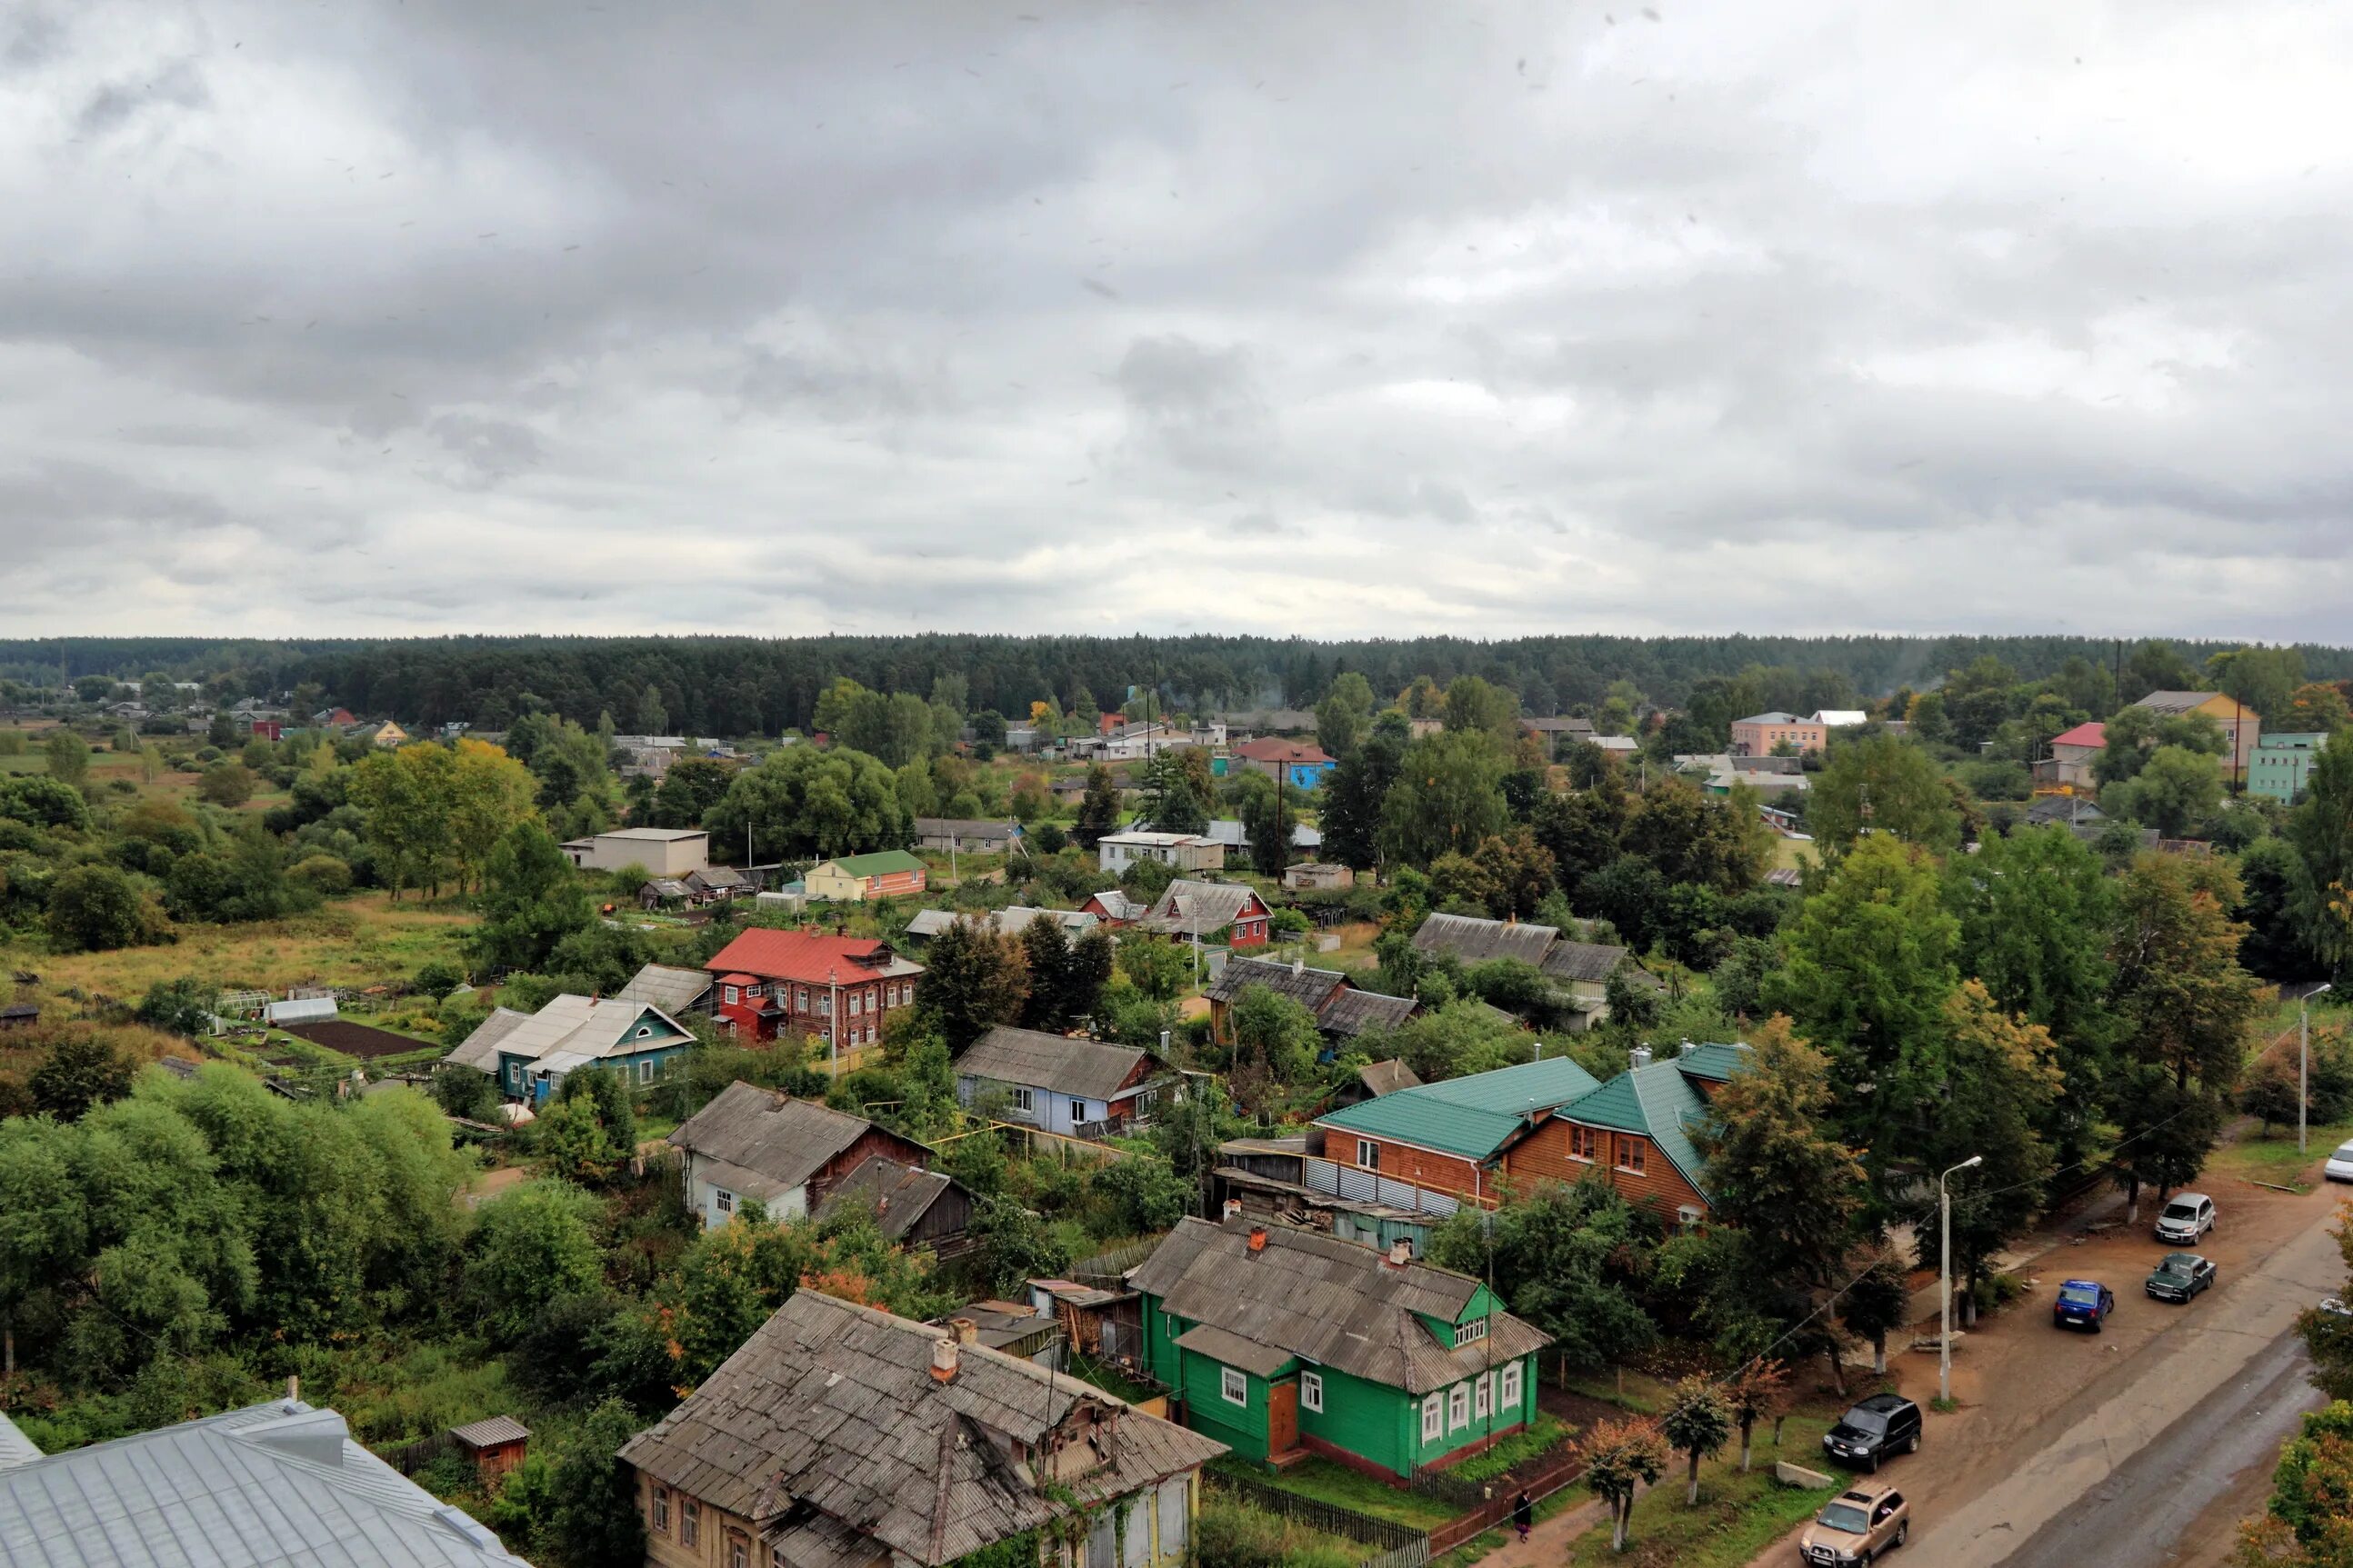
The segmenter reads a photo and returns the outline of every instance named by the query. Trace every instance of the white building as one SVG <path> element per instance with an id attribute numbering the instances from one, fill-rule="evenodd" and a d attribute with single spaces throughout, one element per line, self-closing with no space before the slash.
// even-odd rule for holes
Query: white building
<path id="1" fill-rule="evenodd" d="M 636 865 L 656 878 L 677 878 L 709 868 L 708 835 L 702 829 L 628 828 L 566 842 L 562 847 L 576 868 L 611 871 Z"/>
<path id="2" fill-rule="evenodd" d="M 1098 843 L 1100 869 L 1116 875 L 1138 860 L 1155 860 L 1181 870 L 1223 869 L 1225 862 L 1225 847 L 1211 837 L 1175 833 L 1133 831 L 1104 836 Z"/>

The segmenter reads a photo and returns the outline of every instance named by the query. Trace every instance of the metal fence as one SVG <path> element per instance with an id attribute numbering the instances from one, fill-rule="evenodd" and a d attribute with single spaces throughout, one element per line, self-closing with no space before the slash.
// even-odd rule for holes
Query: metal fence
<path id="1" fill-rule="evenodd" d="M 1419 1568 L 1430 1558 L 1430 1535 L 1410 1527 L 1309 1497 L 1223 1469 L 1208 1469 L 1203 1473 L 1204 1487 L 1262 1511 L 1280 1514 L 1288 1520 L 1325 1533 L 1344 1537 L 1373 1549 L 1360 1563 L 1360 1568 Z"/>
<path id="2" fill-rule="evenodd" d="M 1454 1214 L 1462 1205 L 1456 1196 L 1355 1166 L 1341 1164 L 1319 1156 L 1302 1156 L 1306 1186 L 1314 1191 L 1357 1202 L 1378 1204 L 1413 1213 L 1442 1217 Z"/>

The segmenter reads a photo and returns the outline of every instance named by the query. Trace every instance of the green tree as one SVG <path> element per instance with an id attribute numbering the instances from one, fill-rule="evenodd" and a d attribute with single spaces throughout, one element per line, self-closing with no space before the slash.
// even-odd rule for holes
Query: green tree
<path id="1" fill-rule="evenodd" d="M 2259 723 L 2265 719 L 2274 720 L 2286 711 L 2304 679 L 2303 655 L 2294 647 L 2247 646 L 2211 655 L 2207 661 L 2208 673 L 2218 689 L 2243 706 Z M 2276 722 L 2262 727 L 2277 728 Z"/>
<path id="2" fill-rule="evenodd" d="M 2285 1445 L 2275 1470 L 2266 1517 L 2242 1526 L 2239 1550 L 2232 1561 L 2242 1568 L 2343 1568 L 2353 1562 L 2353 1407 L 2339 1395 L 2323 1409 L 2303 1415 L 2298 1434 Z"/>
<path id="3" fill-rule="evenodd" d="M 424 744 L 370 753 L 352 767 L 346 792 L 351 804 L 361 810 L 374 866 L 396 898 L 405 888 L 420 887 L 435 892 L 445 879 L 456 874 L 451 821 L 455 793 L 455 754 L 438 745 Z"/>
<path id="4" fill-rule="evenodd" d="M 1451 730 L 1409 742 L 1400 759 L 1398 775 L 1384 798 L 1380 815 L 1379 847 L 1386 858 L 1423 868 L 1448 852 L 1464 852 L 1505 826 L 1506 812 L 1502 791 L 1503 761 L 1490 737 L 1478 731 Z"/>
<path id="5" fill-rule="evenodd" d="M 971 1263 L 992 1292 L 1015 1290 L 1029 1279 L 1056 1277 L 1070 1266 L 1071 1253 L 1044 1221 L 1009 1197 L 1001 1195 L 980 1198 L 975 1205 L 966 1233 L 974 1245 Z"/>
<path id="6" fill-rule="evenodd" d="M 43 745 L 49 777 L 70 787 L 79 788 L 88 782 L 90 749 L 79 736 L 69 729 L 58 728 L 52 732 Z"/>
<path id="7" fill-rule="evenodd" d="M 1430 1241 L 1431 1262 L 1475 1277 L 1489 1277 L 1512 1312 L 1553 1336 L 1555 1352 L 1574 1370 L 1595 1373 L 1646 1351 L 1659 1339 L 1656 1326 L 1640 1304 L 1639 1293 L 1655 1240 L 1651 1223 L 1603 1178 L 1573 1184 L 1540 1182 L 1530 1194 L 1512 1194 L 1492 1215 L 1466 1206 L 1438 1227 Z"/>
<path id="8" fill-rule="evenodd" d="M 1075 826 L 1075 836 L 1082 847 L 1092 849 L 1101 837 L 1117 829 L 1121 812 L 1120 795 L 1116 784 L 1109 769 L 1099 763 L 1088 767 L 1086 784 Z"/>
<path id="9" fill-rule="evenodd" d="M 1518 704 L 1514 695 L 1476 676 L 1467 675 L 1457 678 L 1446 689 L 1443 721 L 1448 731 L 1483 734 L 1492 740 L 1507 744 L 1516 736 Z"/>
<path id="10" fill-rule="evenodd" d="M 541 1181 L 525 1184 L 484 1205 L 478 1212 L 474 1233 L 469 1241 L 465 1288 L 477 1320 L 500 1342 L 512 1342 L 531 1329 L 538 1314 L 558 1298 L 593 1290 L 602 1280 L 602 1266 L 592 1226 L 599 1212 L 595 1200 L 575 1187 L 559 1182 Z"/>
<path id="11" fill-rule="evenodd" d="M 1031 986 L 1021 942 L 976 919 L 959 919 L 933 941 L 917 998 L 928 1027 L 938 1034 L 954 1052 L 960 1052 L 993 1026 L 1015 1023 L 1020 1017 Z"/>
<path id="12" fill-rule="evenodd" d="M 1299 1003 L 1255 983 L 1246 987 L 1228 1013 L 1233 1041 L 1229 1086 L 1240 1104 L 1255 1110 L 1281 1110 L 1291 1093 L 1308 1085 L 1322 1042 L 1314 1014 Z"/>
<path id="13" fill-rule="evenodd" d="M 1061 1016 L 1073 1022 L 1090 1017 L 1096 1013 L 1103 989 L 1115 970 L 1117 949 L 1109 932 L 1099 925 L 1090 928 L 1070 944 L 1069 956 L 1061 975 Z"/>
<path id="14" fill-rule="evenodd" d="M 1398 775 L 1409 733 L 1402 717 L 1391 713 L 1372 727 L 1350 753 L 1340 760 L 1317 792 L 1324 856 L 1358 870 L 1374 869 L 1380 861 L 1380 828 L 1384 804 Z"/>
<path id="15" fill-rule="evenodd" d="M 77 1121 L 94 1107 L 123 1099 L 132 1092 L 138 1067 L 127 1053 L 96 1030 L 80 1027 L 58 1032 L 26 1081 L 37 1110 L 64 1121 Z"/>
<path id="16" fill-rule="evenodd" d="M 1060 921 L 1050 914 L 1040 914 L 1018 934 L 1028 978 L 1027 994 L 1019 1015 L 1023 1027 L 1058 1032 L 1070 1022 L 1071 947 Z"/>
<path id="17" fill-rule="evenodd" d="M 1171 1230 L 1195 1203 L 1198 1192 L 1196 1184 L 1178 1173 L 1167 1161 L 1135 1154 L 1098 1166 L 1089 1181 L 1090 1194 L 1111 1209 L 1123 1235 L 1155 1235 Z"/>
<path id="18" fill-rule="evenodd" d="M 2114 816 L 2133 820 L 2170 838 L 2185 837 L 2214 814 L 2221 800 L 2222 780 L 2212 757 L 2187 748 L 2168 745 L 2152 751 L 2133 779 L 2110 785 L 2101 792 L 2101 807 Z"/>
<path id="19" fill-rule="evenodd" d="M 2289 900 L 2304 946 L 2325 965 L 2333 981 L 2353 986 L 2353 742 L 2332 738 L 2314 758 L 2303 800 L 2291 813 L 2284 835 L 2300 859 Z"/>
<path id="20" fill-rule="evenodd" d="M 609 1398 L 595 1407 L 571 1435 L 549 1477 L 549 1509 L 543 1532 L 562 1568 L 638 1568 L 646 1559 L 645 1531 L 637 1504 L 635 1471 L 619 1458 L 619 1449 L 632 1438 L 642 1423 L 622 1400 Z M 649 686 L 647 700 L 655 701 Z"/>
<path id="21" fill-rule="evenodd" d="M 1873 837 L 1885 835 L 1939 855 L 1950 853 L 1960 843 L 1961 821 L 1945 776 L 1921 748 L 1895 736 L 1880 734 L 1837 745 L 1807 795 L 1806 826 L 1830 858 L 1846 852 L 1867 829 Z"/>
<path id="22" fill-rule="evenodd" d="M 169 924 L 137 884 L 121 871 L 105 864 L 84 864 L 63 871 L 51 881 L 47 906 L 47 923 L 53 946 L 59 952 L 99 951 L 169 940 Z"/>
<path id="23" fill-rule="evenodd" d="M 1771 840 L 1758 816 L 1757 797 L 1744 786 L 1735 785 L 1731 795 L 1721 799 L 1707 797 L 1687 780 L 1670 776 L 1635 797 L 1620 835 L 1622 849 L 1651 863 L 1669 884 L 1694 884 L 1725 893 L 1737 893 L 1757 885 L 1769 863 Z"/>
<path id="24" fill-rule="evenodd" d="M 1680 1380 L 1669 1391 L 1660 1423 L 1662 1436 L 1672 1447 L 1685 1455 L 1688 1461 L 1687 1507 L 1696 1507 L 1699 1500 L 1699 1468 L 1702 1458 L 1719 1452 L 1731 1436 L 1732 1415 L 1723 1394 L 1710 1377 L 1695 1373 Z"/>
<path id="25" fill-rule="evenodd" d="M 898 847 L 907 842 L 913 827 L 897 797 L 896 779 L 889 767 L 873 756 L 839 745 L 828 750 L 798 744 L 774 752 L 756 766 L 737 773 L 722 799 L 705 812 L 705 824 L 715 842 L 740 847 L 745 861 L 834 857 Z"/>
<path id="26" fill-rule="evenodd" d="M 2293 692 L 2285 710 L 2278 714 L 2265 713 L 2265 728 L 2287 731 L 2333 735 L 2338 731 L 2353 726 L 2353 707 L 2349 707 L 2342 687 L 2333 682 L 2314 682 L 2299 687 Z"/>
<path id="27" fill-rule="evenodd" d="M 527 820 L 508 830 L 488 858 L 481 901 L 482 921 L 469 937 L 470 945 L 482 964 L 538 971 L 563 939 L 595 924 L 595 910 L 568 858 L 544 827 Z"/>
<path id="28" fill-rule="evenodd" d="M 197 791 L 199 797 L 210 804 L 229 808 L 241 806 L 250 800 L 255 791 L 255 774 L 240 763 L 224 761 L 211 764 L 201 777 Z"/>
<path id="29" fill-rule="evenodd" d="M 1189 951 L 1164 938 L 1130 932 L 1116 947 L 1116 962 L 1119 972 L 1138 992 L 1155 1001 L 1170 1001 L 1181 992 L 1193 975 L 1194 961 Z"/>
<path id="30" fill-rule="evenodd" d="M 626 1163 L 631 1150 L 614 1142 L 591 1099 L 559 1097 L 545 1104 L 531 1129 L 533 1148 L 555 1177 L 586 1186 L 606 1185 Z"/>
<path id="31" fill-rule="evenodd" d="M 1883 1255 L 1848 1286 L 1840 1298 L 1841 1321 L 1849 1331 L 1873 1344 L 1874 1373 L 1883 1376 L 1887 1372 L 1886 1346 L 1887 1335 L 1905 1327 L 1910 1321 L 1911 1289 L 1906 1271 L 1899 1262 Z"/>

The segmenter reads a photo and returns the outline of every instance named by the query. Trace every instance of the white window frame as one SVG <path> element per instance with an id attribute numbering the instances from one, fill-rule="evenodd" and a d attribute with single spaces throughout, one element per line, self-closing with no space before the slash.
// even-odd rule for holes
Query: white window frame
<path id="1" fill-rule="evenodd" d="M 795 991 L 795 1005 L 797 1009 L 805 1011 L 809 1007 L 808 989 L 805 986 L 796 986 Z"/>
<path id="2" fill-rule="evenodd" d="M 1082 1123 L 1088 1120 L 1086 1113 L 1087 1101 L 1083 1099 L 1075 1098 L 1069 1100 L 1068 1107 L 1071 1121 L 1075 1125 Z"/>
<path id="3" fill-rule="evenodd" d="M 734 1211 L 734 1194 L 731 1190 L 713 1188 L 713 1211 L 723 1215 L 732 1215 Z"/>
<path id="4" fill-rule="evenodd" d="M 1455 1342 L 1458 1346 L 1466 1343 L 1483 1339 L 1487 1336 L 1489 1321 L 1484 1315 L 1456 1325 Z"/>
<path id="5" fill-rule="evenodd" d="M 655 1063 L 651 1058 L 639 1060 L 638 1078 L 640 1084 L 651 1083 L 653 1078 Z"/>
<path id="6" fill-rule="evenodd" d="M 732 1005 L 739 1003 L 740 998 L 739 992 L 740 988 L 733 984 L 723 986 L 724 1003 Z"/>
<path id="7" fill-rule="evenodd" d="M 1474 1421 L 1484 1421 L 1491 1415 L 1493 1392 L 1490 1380 L 1493 1373 L 1482 1373 L 1473 1383 L 1473 1402 L 1472 1417 Z"/>
<path id="8" fill-rule="evenodd" d="M 1324 1411 L 1324 1388 L 1322 1376 L 1319 1373 L 1303 1370 L 1300 1375 L 1299 1389 L 1300 1404 L 1303 1409 L 1320 1414 Z"/>
<path id="9" fill-rule="evenodd" d="M 1024 1111 L 1035 1111 L 1035 1096 L 1031 1088 L 1015 1087 L 1010 1089 L 1010 1103 L 1013 1109 Z"/>
<path id="10" fill-rule="evenodd" d="M 1378 1171 L 1378 1143 L 1373 1140 L 1359 1138 L 1356 1142 L 1356 1163 L 1359 1168 Z"/>
<path id="11" fill-rule="evenodd" d="M 1498 1384 L 1497 1406 L 1499 1414 L 1504 1410 L 1517 1411 L 1522 1405 L 1524 1393 L 1522 1364 L 1514 1361 L 1502 1368 L 1497 1373 Z"/>
<path id="12" fill-rule="evenodd" d="M 679 1540 L 681 1545 L 688 1547 L 699 1547 L 700 1525 L 700 1510 L 697 1500 L 690 1499 L 681 1502 Z"/>
<path id="13" fill-rule="evenodd" d="M 1220 1366 L 1220 1394 L 1226 1402 L 1236 1405 L 1246 1405 L 1248 1401 L 1248 1377 L 1241 1370 L 1230 1366 Z"/>
<path id="14" fill-rule="evenodd" d="M 1426 1443 L 1441 1440 L 1444 1435 L 1444 1397 L 1441 1394 L 1432 1393 L 1424 1398 L 1421 1405 L 1420 1430 L 1422 1441 Z"/>
<path id="15" fill-rule="evenodd" d="M 657 1486 L 650 1489 L 649 1505 L 649 1522 L 652 1529 L 667 1536 L 670 1529 L 670 1501 L 667 1488 Z"/>
<path id="16" fill-rule="evenodd" d="M 1471 1423 L 1471 1389 L 1468 1382 L 1451 1386 L 1447 1393 L 1447 1428 L 1450 1433 L 1468 1427 Z"/>

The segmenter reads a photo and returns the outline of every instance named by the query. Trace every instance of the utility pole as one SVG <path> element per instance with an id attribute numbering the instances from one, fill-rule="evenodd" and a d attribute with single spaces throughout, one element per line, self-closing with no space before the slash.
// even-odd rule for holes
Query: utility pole
<path id="1" fill-rule="evenodd" d="M 1950 1227 L 1950 1205 L 1947 1181 L 1955 1172 L 1977 1166 L 1982 1163 L 1982 1155 L 1975 1155 L 1943 1173 L 1939 1177 L 1941 1328 L 1939 1339 L 1939 1400 L 1950 1402 L 1951 1289 Z"/>
<path id="2" fill-rule="evenodd" d="M 2308 1051 L 2309 1036 L 2308 1022 L 2308 1004 L 2311 997 L 2331 991 L 2332 984 L 2324 983 L 2299 999 L 2299 1063 L 2298 1147 L 2301 1153 L 2307 1150 Z"/>

